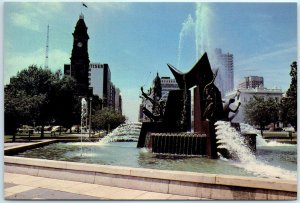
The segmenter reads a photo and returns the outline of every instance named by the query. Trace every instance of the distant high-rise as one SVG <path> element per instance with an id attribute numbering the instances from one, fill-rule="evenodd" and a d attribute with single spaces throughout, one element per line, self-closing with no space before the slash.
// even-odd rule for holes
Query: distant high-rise
<path id="1" fill-rule="evenodd" d="M 212 65 L 214 69 L 218 69 L 218 74 L 215 82 L 216 82 L 217 87 L 220 89 L 222 96 L 225 96 L 226 93 L 232 91 L 234 88 L 234 61 L 233 54 L 228 53 L 224 54 L 220 48 L 216 49 L 215 50 L 215 57 L 214 64 L 212 64 Z"/>
<path id="2" fill-rule="evenodd" d="M 264 78 L 259 76 L 246 76 L 248 77 L 244 77 L 244 79 L 240 81 L 238 85 L 238 89 L 251 89 L 260 88 L 264 88 Z"/>

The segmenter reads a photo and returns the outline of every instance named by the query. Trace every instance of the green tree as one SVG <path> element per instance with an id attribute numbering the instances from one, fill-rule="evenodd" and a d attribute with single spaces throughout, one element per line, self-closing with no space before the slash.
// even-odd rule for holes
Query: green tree
<path id="1" fill-rule="evenodd" d="M 114 111 L 112 108 L 105 107 L 104 109 L 98 110 L 95 111 L 94 115 L 92 115 L 92 128 L 95 130 L 103 129 L 107 130 L 116 128 L 116 127 L 125 122 L 125 117 L 119 113 Z"/>
<path id="2" fill-rule="evenodd" d="M 254 96 L 252 100 L 247 104 L 245 106 L 245 117 L 246 121 L 253 125 L 257 125 L 259 126 L 261 130 L 261 134 L 263 135 L 263 129 L 264 131 L 266 125 L 277 122 L 279 117 L 279 105 L 274 99 L 270 98 L 266 100 L 263 99 L 265 98 Z"/>
<path id="3" fill-rule="evenodd" d="M 45 101 L 46 97 L 44 94 L 36 95 L 31 97 L 23 90 L 18 90 L 12 86 L 11 85 L 7 85 L 4 90 L 5 94 L 4 101 L 5 125 L 5 133 L 8 134 L 13 134 L 13 136 L 16 132 L 16 128 L 21 124 L 31 124 L 30 121 L 32 121 L 40 116 L 39 108 L 40 108 Z"/>
<path id="4" fill-rule="evenodd" d="M 75 96 L 76 94 L 76 82 L 71 77 L 67 76 L 62 77 L 60 70 L 53 74 L 49 69 L 44 69 L 33 66 L 29 66 L 28 68 L 21 71 L 14 77 L 11 78 L 11 83 L 5 86 L 4 108 L 5 114 L 5 133 L 15 133 L 17 127 L 22 124 L 32 125 L 34 121 L 38 125 L 42 125 L 41 138 L 44 137 L 43 127 L 47 124 L 55 124 L 62 125 L 69 128 L 75 123 L 80 121 L 80 111 L 79 98 Z"/>
<path id="5" fill-rule="evenodd" d="M 297 131 L 297 62 L 293 62 L 291 65 L 291 69 L 290 73 L 291 79 L 291 83 L 289 88 L 286 93 L 286 96 L 282 98 L 281 103 L 281 117 L 282 121 L 286 124 L 291 124 Z"/>
<path id="6" fill-rule="evenodd" d="M 4 122 L 12 121 L 10 118 L 16 118 L 15 123 L 11 125 L 7 122 L 7 126 L 17 126 L 22 123 L 30 125 L 34 120 L 39 125 L 44 126 L 46 122 L 50 119 L 49 114 L 51 113 L 51 109 L 49 107 L 49 96 L 48 94 L 51 88 L 51 84 L 54 77 L 50 70 L 46 69 L 39 68 L 33 65 L 27 69 L 20 71 L 16 76 L 11 78 L 10 84 L 5 87 L 5 114 L 7 117 Z M 44 135 L 42 130 L 41 137 L 45 136 Z"/>
<path id="7" fill-rule="evenodd" d="M 56 80 L 53 79 L 51 92 L 49 94 L 50 103 L 51 103 L 50 109 L 52 109 L 52 113 L 53 123 L 57 125 L 61 125 L 71 130 L 72 125 L 80 122 L 80 104 L 79 98 L 75 96 L 76 91 L 77 89 L 76 82 L 73 78 L 69 76 L 65 76 L 61 77 L 60 73 L 56 73 Z"/>

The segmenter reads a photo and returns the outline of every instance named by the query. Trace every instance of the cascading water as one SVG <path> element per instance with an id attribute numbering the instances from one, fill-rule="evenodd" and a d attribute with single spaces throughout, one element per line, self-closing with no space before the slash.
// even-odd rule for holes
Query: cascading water
<path id="1" fill-rule="evenodd" d="M 262 136 L 259 131 L 259 130 L 256 129 L 252 126 L 248 124 L 242 123 L 240 123 L 241 132 L 244 133 L 252 133 L 257 135 L 256 138 L 256 144 L 259 146 L 267 146 L 268 144 L 264 138 Z"/>
<path id="2" fill-rule="evenodd" d="M 122 124 L 116 128 L 99 141 L 100 144 L 105 144 L 110 142 L 121 141 L 138 141 L 138 138 L 140 133 L 141 127 L 141 123 L 137 122 L 138 123 L 132 123 Z"/>
<path id="3" fill-rule="evenodd" d="M 216 129 L 216 137 L 218 140 L 219 145 L 218 148 L 226 148 L 230 154 L 240 161 L 243 162 L 247 162 L 255 160 L 255 157 L 249 148 L 246 146 L 244 138 L 232 127 L 230 126 L 230 122 L 221 121 L 217 121 L 215 125 L 217 126 Z"/>
<path id="4" fill-rule="evenodd" d="M 241 132 L 244 133 L 253 133 L 257 135 L 256 138 L 256 142 L 257 146 L 292 146 L 292 144 L 280 143 L 275 141 L 271 141 L 267 142 L 262 136 L 259 130 L 256 129 L 252 126 L 248 124 L 242 123 L 240 123 Z"/>
<path id="5" fill-rule="evenodd" d="M 297 174 L 295 172 L 280 168 L 280 167 L 273 166 L 266 162 L 262 160 L 258 160 L 252 152 L 246 145 L 243 136 L 230 125 L 231 122 L 219 121 L 215 123 L 216 127 L 216 133 L 219 145 L 218 148 L 226 148 L 230 154 L 234 156 L 236 160 L 231 160 L 232 164 L 238 167 L 243 168 L 248 171 L 262 177 L 267 177 L 285 179 L 296 179 Z M 255 132 L 256 130 L 252 127 L 246 124 L 241 124 L 241 131 L 243 132 L 247 131 L 248 132 Z M 267 145 L 267 143 L 262 137 L 258 135 L 258 142 L 262 145 Z"/>

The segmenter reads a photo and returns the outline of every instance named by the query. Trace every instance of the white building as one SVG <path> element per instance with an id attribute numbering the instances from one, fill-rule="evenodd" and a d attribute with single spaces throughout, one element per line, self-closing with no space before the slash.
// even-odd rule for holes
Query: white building
<path id="1" fill-rule="evenodd" d="M 275 99 L 276 102 L 280 102 L 281 99 L 283 95 L 283 93 L 281 89 L 276 89 L 258 88 L 254 88 L 250 89 L 240 89 L 229 92 L 225 95 L 225 98 L 228 99 L 233 98 L 236 94 L 238 90 L 240 92 L 240 96 L 239 100 L 241 103 L 241 107 L 240 105 L 239 111 L 236 116 L 233 120 L 235 122 L 245 122 L 245 120 L 244 109 L 246 104 L 253 99 L 254 96 L 264 98 L 264 100 L 268 100 L 266 99 L 271 98 Z"/>

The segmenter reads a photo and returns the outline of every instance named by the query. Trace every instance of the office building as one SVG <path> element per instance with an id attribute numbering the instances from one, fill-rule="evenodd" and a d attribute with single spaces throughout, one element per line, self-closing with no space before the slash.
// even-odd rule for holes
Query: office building
<path id="1" fill-rule="evenodd" d="M 238 89 L 248 89 L 263 88 L 264 86 L 264 78 L 259 76 L 246 76 L 248 77 L 244 77 L 244 79 L 240 81 L 238 85 Z"/>

